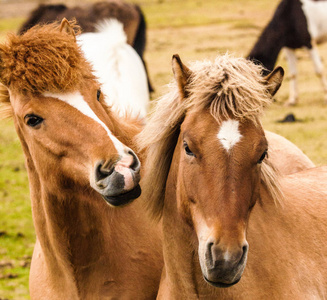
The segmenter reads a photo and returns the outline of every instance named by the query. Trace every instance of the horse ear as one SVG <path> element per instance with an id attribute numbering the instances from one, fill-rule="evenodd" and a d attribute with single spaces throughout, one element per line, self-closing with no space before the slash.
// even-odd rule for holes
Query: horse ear
<path id="1" fill-rule="evenodd" d="M 272 95 L 270 96 L 274 96 L 280 87 L 282 83 L 284 74 L 284 72 L 283 68 L 279 66 L 280 67 L 277 67 L 269 74 L 263 79 L 266 81 L 267 87 L 268 92 Z"/>
<path id="2" fill-rule="evenodd" d="M 191 75 L 191 70 L 184 65 L 181 60 L 178 54 L 174 54 L 172 58 L 172 68 L 174 76 L 178 86 L 179 92 L 181 99 L 185 98 L 187 95 L 186 86 L 188 82 Z"/>
<path id="3" fill-rule="evenodd" d="M 73 36 L 76 41 L 76 37 L 75 33 L 74 28 L 66 18 L 63 18 L 60 26 L 60 32 L 66 32 L 68 34 Z"/>

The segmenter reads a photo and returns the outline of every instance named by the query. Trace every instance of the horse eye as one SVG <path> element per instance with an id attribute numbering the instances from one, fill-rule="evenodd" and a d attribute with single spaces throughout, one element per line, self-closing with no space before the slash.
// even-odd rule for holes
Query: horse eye
<path id="1" fill-rule="evenodd" d="M 24 117 L 25 121 L 26 119 L 26 124 L 31 127 L 35 127 L 43 122 L 44 119 L 43 118 L 36 115 L 30 114 L 29 114 Z"/>
<path id="2" fill-rule="evenodd" d="M 195 158 L 195 155 L 190 149 L 187 143 L 184 141 L 183 144 L 183 146 L 187 155 L 190 156 L 194 156 Z"/>
<path id="3" fill-rule="evenodd" d="M 97 92 L 97 100 L 100 101 L 101 89 L 98 89 Z"/>
<path id="4" fill-rule="evenodd" d="M 263 153 L 258 161 L 258 164 L 261 164 L 264 159 L 268 156 L 268 153 L 266 149 L 264 152 L 265 153 Z"/>

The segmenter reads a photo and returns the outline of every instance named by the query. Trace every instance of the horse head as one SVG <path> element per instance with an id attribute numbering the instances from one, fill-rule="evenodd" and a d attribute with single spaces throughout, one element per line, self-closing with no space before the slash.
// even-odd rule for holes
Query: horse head
<path id="1" fill-rule="evenodd" d="M 195 230 L 198 242 L 198 252 L 201 269 L 205 280 L 214 286 L 223 287 L 231 286 L 239 281 L 245 268 L 249 246 L 246 237 L 246 230 L 251 210 L 260 197 L 261 166 L 268 153 L 268 144 L 262 127 L 256 115 L 251 115 L 253 111 L 260 108 L 256 106 L 250 91 L 250 78 L 242 78 L 242 65 L 227 64 L 223 66 L 207 65 L 199 70 L 191 71 L 183 64 L 178 56 L 173 56 L 173 69 L 179 90 L 180 100 L 188 102 L 185 117 L 180 127 L 179 137 L 175 150 L 178 154 L 177 197 L 178 206 L 185 219 Z M 283 75 L 282 69 L 278 68 L 264 79 L 266 89 L 260 89 L 261 82 L 257 83 L 262 97 L 272 96 L 279 88 Z M 244 69 L 249 66 L 244 63 Z"/>
<path id="2" fill-rule="evenodd" d="M 104 103 L 104 97 L 100 85 L 92 74 L 90 66 L 84 58 L 75 40 L 75 32 L 78 28 L 64 19 L 60 26 L 56 24 L 34 27 L 21 36 L 11 36 L 8 43 L 0 46 L 0 81 L 6 88 L 8 92 L 7 99 L 1 102 L 10 105 L 16 128 L 25 153 L 31 184 L 34 190 L 43 193 L 40 189 L 42 183 L 50 193 L 59 188 L 65 193 L 69 193 L 74 189 L 79 189 L 83 193 L 92 193 L 92 189 L 98 193 L 111 205 L 116 206 L 124 204 L 138 197 L 141 191 L 139 186 L 140 174 L 140 162 L 137 156 L 127 144 L 132 145 L 131 138 L 126 136 L 119 122 Z"/>
<path id="3" fill-rule="evenodd" d="M 227 55 L 217 57 L 215 62 L 196 62 L 191 69 L 184 65 L 178 55 L 174 55 L 172 60 L 175 83 L 172 92 L 163 97 L 158 103 L 156 109 L 139 138 L 139 143 L 148 147 L 146 166 L 147 173 L 144 179 L 143 190 L 147 198 L 151 200 L 149 204 L 154 218 L 164 216 L 163 223 L 167 228 L 167 239 L 172 238 L 173 227 L 169 227 L 172 221 L 181 222 L 177 227 L 181 228 L 178 238 L 183 239 L 184 251 L 190 247 L 198 254 L 201 272 L 206 281 L 212 285 L 220 287 L 228 287 L 239 281 L 245 268 L 249 246 L 246 235 L 250 212 L 260 197 L 261 182 L 265 183 L 270 193 L 278 198 L 278 190 L 273 171 L 266 158 L 268 151 L 268 144 L 259 117 L 265 106 L 271 102 L 272 95 L 279 89 L 283 75 L 283 70 L 278 68 L 266 77 L 262 77 L 261 68 L 243 59 L 232 58 Z M 179 252 L 173 247 L 179 243 L 175 241 L 168 249 Z M 155 133 L 154 128 L 159 128 Z"/>

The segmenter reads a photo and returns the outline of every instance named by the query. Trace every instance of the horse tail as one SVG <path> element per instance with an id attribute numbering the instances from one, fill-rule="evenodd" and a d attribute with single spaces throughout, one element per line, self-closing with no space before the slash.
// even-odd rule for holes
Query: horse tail
<path id="1" fill-rule="evenodd" d="M 53 18 L 67 9 L 67 6 L 63 4 L 53 5 L 48 5 L 40 4 L 36 9 L 32 11 L 30 16 L 23 24 L 18 31 L 19 36 L 20 35 L 27 31 L 27 30 L 40 23 L 43 21 L 45 23 L 51 21 L 55 21 L 55 18 Z M 47 13 L 49 13 L 49 16 L 47 16 Z"/>
<path id="2" fill-rule="evenodd" d="M 148 84 L 148 87 L 150 92 L 154 92 L 154 89 L 150 81 L 149 75 L 146 64 L 143 57 L 145 51 L 146 41 L 146 21 L 143 13 L 139 5 L 135 4 L 135 7 L 138 12 L 140 16 L 140 20 L 136 35 L 133 43 L 133 47 L 135 50 L 139 55 L 143 63 L 146 72 Z"/>

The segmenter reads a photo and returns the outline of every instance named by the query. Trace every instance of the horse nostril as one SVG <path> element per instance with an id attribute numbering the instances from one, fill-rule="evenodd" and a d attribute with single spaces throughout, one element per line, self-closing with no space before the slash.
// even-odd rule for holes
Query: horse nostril
<path id="1" fill-rule="evenodd" d="M 109 162 L 104 162 L 106 163 L 99 163 L 97 167 L 96 168 L 95 174 L 96 178 L 96 181 L 99 181 L 107 177 L 113 173 L 114 169 L 113 165 L 108 163 Z"/>
<path id="2" fill-rule="evenodd" d="M 239 263 L 244 263 L 245 259 L 246 260 L 248 249 L 248 245 L 244 245 L 242 248 L 242 251 L 239 259 Z"/>
<path id="3" fill-rule="evenodd" d="M 138 158 L 135 153 L 131 150 L 129 150 L 128 153 L 129 154 L 133 157 L 133 161 L 130 167 L 130 169 L 132 169 L 134 171 L 138 172 L 140 169 L 140 162 Z"/>
<path id="4" fill-rule="evenodd" d="M 207 244 L 206 259 L 211 263 L 209 264 L 213 264 L 213 257 L 212 248 L 214 244 L 211 242 Z"/>

